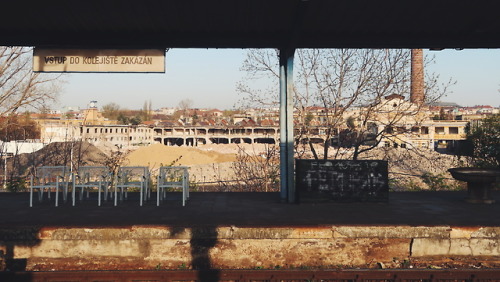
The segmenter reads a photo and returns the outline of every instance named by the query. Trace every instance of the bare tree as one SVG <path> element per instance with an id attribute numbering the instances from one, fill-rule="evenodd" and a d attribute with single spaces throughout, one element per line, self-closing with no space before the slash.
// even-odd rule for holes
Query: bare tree
<path id="1" fill-rule="evenodd" d="M 178 105 L 179 109 L 183 111 L 184 113 L 188 110 L 192 108 L 193 104 L 193 101 L 190 99 L 186 99 L 188 98 L 181 100 Z"/>
<path id="2" fill-rule="evenodd" d="M 247 53 L 247 57 L 244 61 L 240 70 L 245 72 L 247 76 L 244 82 L 240 82 L 237 86 L 237 91 L 243 95 L 239 104 L 244 108 L 266 108 L 278 106 L 279 97 L 278 93 L 279 85 L 279 54 L 276 50 L 256 49 L 250 49 Z M 247 83 L 253 81 L 259 81 L 261 87 L 253 88 Z M 261 86 L 265 84 L 265 88 Z"/>
<path id="3" fill-rule="evenodd" d="M 178 105 L 179 108 L 182 114 L 181 119 L 182 117 L 183 122 L 188 123 L 190 123 L 191 122 L 189 118 L 190 111 L 193 105 L 193 101 L 190 99 L 186 98 L 186 99 L 181 100 Z"/>
<path id="4" fill-rule="evenodd" d="M 14 115 L 0 117 L 0 124 L 5 125 L 0 128 L 0 140 L 6 142 L 19 140 L 38 139 L 40 138 L 40 129 L 36 122 L 30 118 L 29 114 L 18 115 Z"/>
<path id="5" fill-rule="evenodd" d="M 238 147 L 238 151 L 237 160 L 232 165 L 233 173 L 238 176 L 237 185 L 239 191 L 247 191 L 270 192 L 277 191 L 279 182 L 279 149 L 277 145 L 271 144 L 267 146 L 263 152 L 249 151 L 242 147 Z"/>
<path id="6" fill-rule="evenodd" d="M 142 109 L 140 110 L 139 115 L 140 116 L 142 121 L 147 121 L 151 120 L 152 114 L 152 103 L 150 99 L 149 101 L 145 101 Z"/>
<path id="7" fill-rule="evenodd" d="M 31 68 L 32 64 L 31 48 L 19 47 L 4 47 L 0 46 L 0 117 L 4 117 L 0 120 L 0 130 L 4 139 L 5 140 L 21 138 L 19 133 L 23 132 L 23 139 L 36 137 L 33 135 L 29 135 L 34 129 L 19 126 L 11 122 L 15 117 L 16 112 L 22 109 L 26 110 L 31 109 L 41 110 L 57 99 L 61 84 L 60 75 L 51 75 L 32 72 Z M 0 151 L 2 154 L 2 158 L 6 158 L 5 154 L 5 149 L 2 144 Z"/>
<path id="8" fill-rule="evenodd" d="M 113 120 L 117 120 L 120 113 L 120 106 L 116 103 L 112 102 L 102 106 L 102 115 L 106 118 Z"/>
<path id="9" fill-rule="evenodd" d="M 119 146 L 118 145 L 116 150 L 112 150 L 109 154 L 102 154 L 101 156 L 105 157 L 104 158 L 104 162 L 103 160 L 102 165 L 106 166 L 112 174 L 113 176 L 117 175 L 119 167 L 125 164 L 127 160 L 127 156 L 130 151 L 129 150 L 125 150 L 123 151 L 121 147 Z"/>
<path id="10" fill-rule="evenodd" d="M 312 143 L 313 137 L 321 137 L 323 148 L 322 156 L 326 159 L 329 155 L 329 150 L 332 140 L 337 140 L 337 145 L 354 148 L 350 153 L 350 158 L 357 159 L 360 153 L 375 148 L 382 140 L 399 137 L 402 128 L 408 132 L 425 118 L 422 114 L 425 104 L 415 104 L 408 102 L 410 90 L 410 50 L 364 49 L 302 49 L 296 51 L 296 61 L 294 71 L 295 94 L 296 148 L 299 155 L 306 150 L 300 145 L 306 145 L 316 159 L 320 157 Z M 242 68 L 248 75 L 248 80 L 259 79 L 263 77 L 274 80 L 274 95 L 268 95 L 268 92 L 250 88 L 247 84 L 240 84 L 238 88 L 244 96 L 245 105 L 253 107 L 270 105 L 277 102 L 278 58 L 274 50 L 250 50 Z M 427 101 L 435 100 L 447 93 L 451 82 L 439 85 L 437 75 L 427 74 L 425 94 Z M 399 130 L 391 131 L 394 127 Z"/>
<path id="11" fill-rule="evenodd" d="M 32 72 L 31 68 L 32 64 L 31 48 L 19 47 L 0 47 L 0 116 L 8 115 L 15 112 L 19 109 L 23 109 L 31 108 L 40 109 L 47 104 L 56 100 L 60 89 L 60 76 Z"/>

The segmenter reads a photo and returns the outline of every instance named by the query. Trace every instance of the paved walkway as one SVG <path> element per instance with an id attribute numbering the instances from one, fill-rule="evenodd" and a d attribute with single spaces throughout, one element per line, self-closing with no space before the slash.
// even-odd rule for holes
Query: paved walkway
<path id="1" fill-rule="evenodd" d="M 131 193 L 128 200 L 115 207 L 110 200 L 98 208 L 96 195 L 92 195 L 90 199 L 80 202 L 74 207 L 69 202 L 57 207 L 46 199 L 41 203 L 35 200 L 33 208 L 29 208 L 29 193 L 0 193 L 0 228 L 31 226 L 57 227 L 84 226 L 94 227 L 103 226 L 159 225 L 176 226 L 232 226 L 251 227 L 350 225 L 378 226 L 383 225 L 434 226 L 444 225 L 455 226 L 500 226 L 500 191 L 494 191 L 493 197 L 498 202 L 488 205 L 469 204 L 463 201 L 467 192 L 391 192 L 387 203 L 322 203 L 286 204 L 280 202 L 279 193 L 207 193 L 199 192 L 191 193 L 191 197 L 186 206 L 182 207 L 179 193 L 169 193 L 167 201 L 156 207 L 156 195 L 142 207 L 139 206 L 138 195 Z"/>

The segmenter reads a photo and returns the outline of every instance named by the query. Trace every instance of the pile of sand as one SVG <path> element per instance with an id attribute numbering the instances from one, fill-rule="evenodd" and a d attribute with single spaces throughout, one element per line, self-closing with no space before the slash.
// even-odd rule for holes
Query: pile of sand
<path id="1" fill-rule="evenodd" d="M 176 160 L 179 159 L 174 165 L 183 165 L 188 166 L 206 164 L 210 164 L 228 162 L 232 162 L 236 160 L 236 153 L 221 153 L 214 151 L 201 150 L 193 147 L 172 147 L 159 144 L 155 144 L 150 146 L 140 148 L 130 153 L 127 157 L 127 165 L 134 166 L 148 166 L 151 168 L 157 168 L 163 165 L 169 165 Z"/>
<path id="2" fill-rule="evenodd" d="M 172 165 L 190 166 L 190 180 L 199 183 L 225 181 L 239 179 L 232 167 L 237 158 L 238 150 L 242 149 L 252 155 L 264 151 L 268 146 L 260 144 L 246 144 L 204 145 L 197 147 L 174 147 L 156 144 L 146 147 L 142 147 L 130 153 L 124 165 L 137 166 L 149 166 L 153 172 L 163 165 L 171 165 L 176 159 L 181 158 Z M 456 157 L 442 154 L 431 150 L 410 150 L 398 148 L 377 148 L 360 155 L 360 159 L 380 159 L 389 161 L 390 178 L 394 182 L 395 190 L 406 190 L 410 187 L 417 186 L 424 188 L 428 186 L 422 180 L 422 175 L 429 173 L 443 177 L 448 181 L 454 181 L 447 171 L 448 168 L 456 166 Z M 350 150 L 341 148 L 341 151 L 349 155 Z M 335 149 L 331 148 L 330 154 L 335 155 Z M 322 148 L 318 147 L 317 151 L 322 153 Z M 336 157 L 342 159 L 342 154 Z M 307 156 L 311 152 L 305 152 Z"/>
<path id="3" fill-rule="evenodd" d="M 257 154 L 266 151 L 269 147 L 274 146 L 267 144 L 207 144 L 205 145 L 201 145 L 196 148 L 205 151 L 212 151 L 221 153 L 226 154 L 237 154 L 240 149 L 241 149 L 248 153 L 253 154 L 251 153 Z"/>

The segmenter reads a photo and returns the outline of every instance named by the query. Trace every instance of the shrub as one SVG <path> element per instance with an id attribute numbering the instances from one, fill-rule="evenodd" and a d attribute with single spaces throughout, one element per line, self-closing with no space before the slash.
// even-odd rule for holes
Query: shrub
<path id="1" fill-rule="evenodd" d="M 9 182 L 8 180 L 6 187 L 8 192 L 16 192 L 23 191 L 27 188 L 26 185 L 26 181 L 24 178 L 18 177 L 13 177 Z"/>
<path id="2" fill-rule="evenodd" d="M 471 122 L 465 127 L 466 135 L 466 145 L 462 151 L 462 155 L 468 156 L 470 165 L 475 167 L 490 168 L 500 168 L 500 114 L 496 114 L 479 121 Z"/>

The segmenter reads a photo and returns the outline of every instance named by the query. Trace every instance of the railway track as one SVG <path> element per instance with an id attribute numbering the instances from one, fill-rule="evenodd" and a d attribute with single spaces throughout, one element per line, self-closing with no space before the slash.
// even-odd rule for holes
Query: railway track
<path id="1" fill-rule="evenodd" d="M 11 281 L 62 282 L 153 282 L 159 281 L 172 282 L 203 282 L 214 281 L 237 282 L 324 282 L 500 282 L 500 269 L 484 269 L 480 270 L 472 269 L 419 270 L 408 269 L 392 270 L 357 269 L 355 270 L 186 270 L 164 271 L 69 271 L 47 272 L 0 272 L 0 281 L 6 282 Z"/>

